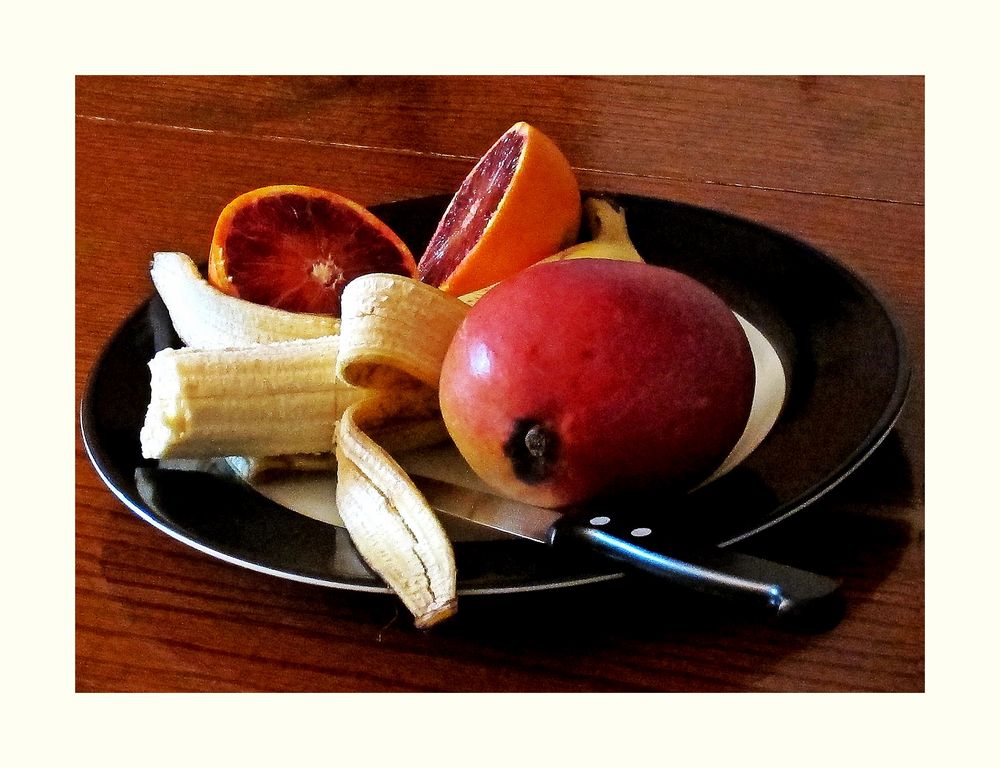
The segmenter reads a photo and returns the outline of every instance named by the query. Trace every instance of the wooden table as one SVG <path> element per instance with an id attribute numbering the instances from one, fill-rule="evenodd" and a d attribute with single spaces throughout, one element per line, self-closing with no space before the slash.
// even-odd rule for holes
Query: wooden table
<path id="1" fill-rule="evenodd" d="M 176 78 L 86 77 L 77 80 L 76 381 L 78 399 L 103 344 L 151 290 L 147 263 L 155 250 L 180 250 L 204 260 L 217 213 L 228 200 L 249 189 L 271 183 L 305 183 L 332 189 L 366 204 L 453 191 L 478 157 L 508 126 L 523 118 L 549 134 L 570 158 L 583 188 L 652 195 L 737 213 L 805 239 L 847 264 L 887 298 L 907 333 L 914 367 L 911 395 L 895 430 L 863 467 L 808 511 L 753 542 L 753 551 L 843 578 L 848 611 L 837 627 L 824 633 L 790 633 L 708 600 L 620 582 L 548 593 L 467 599 L 456 619 L 427 634 L 416 631 L 393 599 L 300 584 L 244 570 L 187 548 L 131 514 L 100 481 L 76 439 L 76 685 L 80 691 L 915 691 L 924 690 L 924 293 L 924 87 L 923 78 L 696 78 L 492 77 Z"/>

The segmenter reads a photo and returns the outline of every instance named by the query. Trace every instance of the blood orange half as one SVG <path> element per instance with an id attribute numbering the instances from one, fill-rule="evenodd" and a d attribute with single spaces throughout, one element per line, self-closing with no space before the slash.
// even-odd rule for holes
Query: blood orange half
<path id="1" fill-rule="evenodd" d="M 339 316 L 341 295 L 346 284 L 361 275 L 380 271 L 417 277 L 415 260 L 405 243 L 384 223 L 362 206 L 338 194 L 308 186 L 282 185 L 259 188 L 237 197 L 224 208 L 217 222 L 210 252 L 208 276 L 211 283 L 227 294 L 279 309 Z"/>
<path id="2" fill-rule="evenodd" d="M 453 295 L 460 295 L 487 287 L 557 252 L 574 241 L 578 233 L 581 215 L 580 189 L 568 160 L 551 140 L 539 130 L 520 121 L 504 133 L 479 161 L 463 182 L 447 208 L 419 263 L 420 279 Z"/>

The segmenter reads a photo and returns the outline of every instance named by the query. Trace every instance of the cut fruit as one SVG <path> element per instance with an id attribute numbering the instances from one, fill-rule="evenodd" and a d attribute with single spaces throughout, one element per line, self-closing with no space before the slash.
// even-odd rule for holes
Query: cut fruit
<path id="1" fill-rule="evenodd" d="M 361 205 L 329 191 L 300 185 L 281 185 L 260 188 L 236 197 L 221 213 L 215 228 L 209 261 L 208 277 L 212 284 L 229 295 L 283 310 L 340 316 L 341 295 L 346 284 L 359 275 L 381 272 L 417 277 L 415 259 L 405 243 L 385 224 Z"/>
<path id="2" fill-rule="evenodd" d="M 555 253 L 576 240 L 581 220 L 580 189 L 569 162 L 555 144 L 539 130 L 520 121 L 506 132 L 484 155 L 463 182 L 447 208 L 419 263 L 420 279 L 456 297 L 490 286 Z"/>

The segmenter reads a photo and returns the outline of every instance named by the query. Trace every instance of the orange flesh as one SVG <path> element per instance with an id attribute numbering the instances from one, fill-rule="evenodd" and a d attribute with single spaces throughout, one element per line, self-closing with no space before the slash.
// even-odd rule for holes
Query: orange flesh
<path id="1" fill-rule="evenodd" d="M 346 284 L 363 273 L 384 272 L 415 276 L 415 264 L 406 246 L 366 210 L 337 196 L 306 188 L 283 188 L 260 196 L 238 207 L 213 247 L 213 262 L 210 277 L 222 290 L 252 302 L 287 310 L 340 316 L 341 295 Z"/>
<path id="2" fill-rule="evenodd" d="M 438 286 L 445 282 L 480 239 L 504 197 L 518 167 L 525 142 L 525 136 L 520 131 L 512 130 L 507 132 L 481 160 L 463 183 L 449 205 L 419 264 L 421 280 L 431 285 Z"/>

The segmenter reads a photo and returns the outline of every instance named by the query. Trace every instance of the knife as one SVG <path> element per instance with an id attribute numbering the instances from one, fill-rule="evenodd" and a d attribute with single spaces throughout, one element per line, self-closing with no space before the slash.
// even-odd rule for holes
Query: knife
<path id="1" fill-rule="evenodd" d="M 830 621 L 832 606 L 840 607 L 838 582 L 828 577 L 715 546 L 694 546 L 676 542 L 665 526 L 656 522 L 656 513 L 650 510 L 580 510 L 564 512 L 536 507 L 473 489 L 425 477 L 412 477 L 429 503 L 436 511 L 548 546 L 556 550 L 576 550 L 594 553 L 622 565 L 664 578 L 670 583 L 728 598 L 736 598 L 774 618 Z"/>

